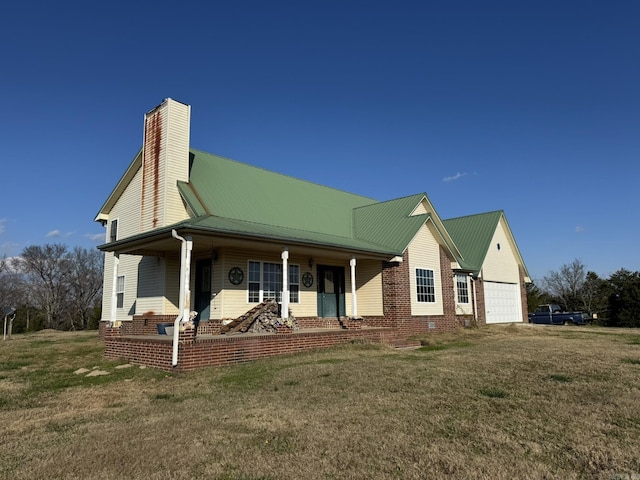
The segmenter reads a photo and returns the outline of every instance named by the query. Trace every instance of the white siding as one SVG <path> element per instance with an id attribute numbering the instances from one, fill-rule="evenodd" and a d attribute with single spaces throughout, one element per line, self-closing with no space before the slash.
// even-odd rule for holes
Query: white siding
<path id="1" fill-rule="evenodd" d="M 443 296 L 441 280 L 439 244 L 436 239 L 437 233 L 432 223 L 428 222 L 416 235 L 408 247 L 409 257 L 410 284 L 411 292 L 411 309 L 412 315 L 442 315 L 444 311 L 443 304 Z M 431 270 L 434 272 L 435 294 L 436 299 L 435 303 L 418 302 L 416 288 L 416 268 Z"/>

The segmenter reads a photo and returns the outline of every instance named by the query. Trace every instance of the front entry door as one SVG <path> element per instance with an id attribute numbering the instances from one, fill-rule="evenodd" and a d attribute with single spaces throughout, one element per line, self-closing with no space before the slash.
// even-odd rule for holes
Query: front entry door
<path id="1" fill-rule="evenodd" d="M 345 272 L 343 267 L 328 266 L 318 265 L 318 315 L 321 317 L 334 317 L 339 318 L 346 315 L 345 302 Z"/>
<path id="2" fill-rule="evenodd" d="M 205 320 L 209 320 L 210 316 L 211 286 L 211 259 L 204 260 L 200 260 L 196 262 L 195 281 L 195 294 L 194 303 L 195 311 L 198 312 L 197 321 Z"/>

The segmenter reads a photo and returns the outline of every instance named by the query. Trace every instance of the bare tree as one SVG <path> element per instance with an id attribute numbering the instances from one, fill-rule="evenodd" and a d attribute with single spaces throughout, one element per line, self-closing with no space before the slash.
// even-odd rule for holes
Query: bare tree
<path id="1" fill-rule="evenodd" d="M 95 249 L 90 250 L 75 246 L 74 250 L 68 256 L 70 263 L 70 273 L 68 278 L 69 298 L 70 303 L 73 313 L 70 319 L 72 329 L 75 329 L 75 320 L 78 320 L 81 328 L 86 329 L 93 308 L 100 299 L 102 291 L 103 253 Z"/>
<path id="2" fill-rule="evenodd" d="M 65 321 L 63 314 L 68 295 L 68 281 L 70 274 L 70 264 L 67 247 L 61 244 L 47 244 L 43 246 L 30 246 L 25 248 L 17 261 L 18 268 L 26 276 L 30 289 L 30 295 L 35 304 L 43 310 L 46 316 L 46 328 L 55 328 Z"/>
<path id="3" fill-rule="evenodd" d="M 576 258 L 572 263 L 563 265 L 558 272 L 552 271 L 542 279 L 542 285 L 545 291 L 559 302 L 566 311 L 570 310 L 579 309 L 584 306 L 584 302 L 581 296 L 582 290 L 586 280 L 586 270 L 584 264 Z"/>

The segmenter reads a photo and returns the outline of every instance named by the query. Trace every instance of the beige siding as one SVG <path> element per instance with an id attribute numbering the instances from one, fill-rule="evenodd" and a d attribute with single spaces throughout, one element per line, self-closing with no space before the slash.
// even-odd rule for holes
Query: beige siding
<path id="1" fill-rule="evenodd" d="M 382 274 L 382 262 L 378 260 L 358 260 L 356 267 L 356 276 L 358 311 L 358 316 L 383 316 Z M 346 309 L 350 312 L 351 306 L 349 303 Z"/>
<path id="2" fill-rule="evenodd" d="M 110 320 L 111 306 L 113 291 L 112 283 L 114 263 L 114 255 L 110 252 L 106 252 L 104 258 L 103 281 L 102 311 L 102 320 L 106 321 Z"/>
<path id="3" fill-rule="evenodd" d="M 136 307 L 136 313 L 140 314 L 153 312 L 153 314 L 165 314 L 164 300 L 166 263 L 163 258 L 155 257 L 137 257 L 139 261 L 138 266 L 137 298 Z"/>
<path id="4" fill-rule="evenodd" d="M 110 227 L 113 220 L 118 220 L 117 238 L 122 239 L 139 233 L 140 215 L 139 203 L 140 199 L 142 179 L 141 170 L 138 170 L 125 190 L 114 205 L 110 212 L 106 230 L 106 241 L 109 241 Z M 138 277 L 138 264 L 142 258 L 134 256 L 121 255 L 117 274 L 125 276 L 124 308 L 120 309 L 116 312 L 116 320 L 129 320 L 135 312 L 136 304 Z M 111 310 L 113 290 L 114 253 L 105 253 L 105 260 L 103 303 L 102 319 L 107 320 L 111 319 Z"/>
<path id="5" fill-rule="evenodd" d="M 263 252 L 252 254 L 236 250 L 226 250 L 214 266 L 214 287 L 214 291 L 218 291 L 219 285 L 222 293 L 216 296 L 212 304 L 212 312 L 221 310 L 220 318 L 236 318 L 251 309 L 256 303 L 248 303 L 248 269 L 249 261 L 255 261 L 277 263 L 282 263 L 280 253 L 273 253 Z M 289 305 L 293 315 L 297 317 L 317 316 L 316 277 L 315 264 L 311 269 L 308 265 L 308 257 L 297 256 L 291 251 L 288 263 L 298 265 L 300 269 L 300 276 L 310 270 L 314 277 L 314 283 L 309 289 L 300 284 L 300 302 Z M 229 282 L 227 272 L 234 267 L 240 267 L 244 273 L 244 280 L 240 285 L 234 286 Z"/>
<path id="6" fill-rule="evenodd" d="M 426 203 L 426 201 L 422 201 L 419 205 L 418 204 L 412 213 L 412 216 L 424 214 L 428 213 Z"/>
<path id="7" fill-rule="evenodd" d="M 142 185 L 142 172 L 140 168 L 117 201 L 109 214 L 109 225 L 113 219 L 118 219 L 118 240 L 141 233 L 140 228 L 141 214 L 139 205 Z M 109 228 L 107 228 L 107 237 L 109 234 Z"/>
<path id="8" fill-rule="evenodd" d="M 164 103 L 145 116 L 145 144 L 143 148 L 143 185 L 141 193 L 141 232 L 147 231 L 174 223 L 189 218 L 176 186 L 177 181 L 188 181 L 190 106 L 168 99 Z"/>
<path id="9" fill-rule="evenodd" d="M 223 318 L 223 304 L 225 292 L 223 288 L 224 283 L 223 280 L 225 278 L 223 262 L 221 258 L 221 253 L 218 251 L 218 258 L 213 262 L 212 269 L 212 299 L 210 303 L 210 318 L 219 320 Z"/>
<path id="10" fill-rule="evenodd" d="M 164 280 L 165 284 L 163 302 L 164 310 L 164 314 L 179 314 L 179 293 L 180 271 L 181 266 L 179 256 L 175 255 L 162 260 L 166 263 Z"/>
<path id="11" fill-rule="evenodd" d="M 411 290 L 411 305 L 412 315 L 443 315 L 443 295 L 441 281 L 439 244 L 436 240 L 437 233 L 432 223 L 428 222 L 416 235 L 408 247 L 409 253 L 410 286 Z M 416 290 L 416 270 L 417 268 L 433 270 L 434 274 L 435 293 L 436 301 L 432 303 L 418 302 Z"/>
<path id="12" fill-rule="evenodd" d="M 116 320 L 130 320 L 135 313 L 136 305 L 136 287 L 138 280 L 138 265 L 140 257 L 125 255 L 120 255 L 117 276 L 125 276 L 124 307 L 117 309 L 116 316 Z M 107 252 L 105 258 L 103 303 L 102 320 L 110 320 L 111 316 L 111 309 L 113 294 L 113 284 L 114 254 Z"/>
<path id="13" fill-rule="evenodd" d="M 168 101 L 167 152 L 165 215 L 165 226 L 187 219 L 188 215 L 176 186 L 177 181 L 188 181 L 189 167 L 189 146 L 190 124 L 190 107 L 175 101 Z"/>
<path id="14" fill-rule="evenodd" d="M 501 220 L 497 227 L 488 250 L 482 269 L 482 273 L 484 281 L 491 281 L 511 283 L 519 283 L 519 273 L 517 255 L 512 240 L 503 226 L 503 220 Z"/>

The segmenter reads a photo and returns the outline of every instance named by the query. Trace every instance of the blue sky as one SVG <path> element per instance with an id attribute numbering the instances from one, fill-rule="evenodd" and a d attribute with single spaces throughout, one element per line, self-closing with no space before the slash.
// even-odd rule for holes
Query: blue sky
<path id="1" fill-rule="evenodd" d="M 426 191 L 442 219 L 503 209 L 532 278 L 539 279 L 576 258 L 604 278 L 621 268 L 640 271 L 638 195 L 640 143 L 640 1 L 344 1 L 72 2 L 15 1 L 3 7 L 0 29 L 0 172 L 3 181 L 0 203 L 0 255 L 17 256 L 28 245 L 54 243 L 91 247 L 104 242 L 104 229 L 93 219 L 142 143 L 143 115 L 168 96 L 192 106 L 191 146 L 268 169 L 382 200 Z"/>

